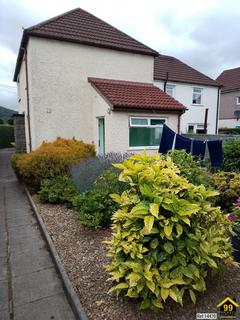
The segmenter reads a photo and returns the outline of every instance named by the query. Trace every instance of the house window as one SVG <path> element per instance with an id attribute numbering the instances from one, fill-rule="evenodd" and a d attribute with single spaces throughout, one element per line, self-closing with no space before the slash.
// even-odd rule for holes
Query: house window
<path id="1" fill-rule="evenodd" d="M 189 124 L 188 127 L 188 133 L 193 134 L 201 134 L 205 133 L 204 128 L 204 124 Z"/>
<path id="2" fill-rule="evenodd" d="M 195 104 L 200 105 L 202 101 L 202 89 L 200 88 L 193 88 L 193 91 L 192 104 Z"/>
<path id="3" fill-rule="evenodd" d="M 129 130 L 129 146 L 135 148 L 140 148 L 145 147 L 143 148 L 154 147 L 158 147 L 160 142 L 161 135 L 162 133 L 163 125 L 166 121 L 166 119 L 162 118 L 137 117 L 130 117 L 129 122 L 130 127 Z"/>
<path id="4" fill-rule="evenodd" d="M 189 125 L 188 128 L 188 133 L 190 133 L 190 134 L 195 132 L 194 129 L 194 125 Z"/>
<path id="5" fill-rule="evenodd" d="M 237 101 L 237 105 L 240 105 L 240 96 L 237 96 L 236 99 Z"/>
<path id="6" fill-rule="evenodd" d="M 166 94 L 168 94 L 170 96 L 174 97 L 174 90 L 175 86 L 173 85 L 166 85 Z"/>

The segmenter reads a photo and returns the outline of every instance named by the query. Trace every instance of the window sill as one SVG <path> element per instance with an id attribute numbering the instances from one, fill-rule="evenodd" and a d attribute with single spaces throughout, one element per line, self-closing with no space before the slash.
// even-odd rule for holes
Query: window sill
<path id="1" fill-rule="evenodd" d="M 159 146 L 148 146 L 144 147 L 128 147 L 128 150 L 132 151 L 135 150 L 158 150 L 159 148 Z"/>
<path id="2" fill-rule="evenodd" d="M 195 106 L 204 107 L 204 105 L 202 104 L 191 104 L 191 106 Z"/>

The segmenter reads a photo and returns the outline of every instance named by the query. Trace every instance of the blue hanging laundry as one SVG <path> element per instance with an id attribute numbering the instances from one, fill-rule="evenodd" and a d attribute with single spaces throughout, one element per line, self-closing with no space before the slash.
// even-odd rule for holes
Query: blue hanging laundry
<path id="1" fill-rule="evenodd" d="M 187 153 L 190 153 L 191 147 L 191 141 L 192 143 L 191 139 L 184 137 L 178 134 L 176 136 L 175 148 L 176 150 L 180 150 L 184 149 Z"/>
<path id="2" fill-rule="evenodd" d="M 206 148 L 206 141 L 194 140 L 193 141 L 192 155 L 195 156 L 199 157 L 199 156 L 203 159 L 204 159 Z"/>
<path id="3" fill-rule="evenodd" d="M 164 125 L 163 126 L 163 130 L 160 145 L 158 153 L 166 154 L 169 150 L 173 149 L 172 148 L 175 135 L 175 132 L 171 130 L 168 126 Z"/>
<path id="4" fill-rule="evenodd" d="M 218 141 L 208 141 L 208 146 L 211 163 L 212 167 L 220 167 L 222 163 L 222 141 L 220 140 L 216 140 Z"/>

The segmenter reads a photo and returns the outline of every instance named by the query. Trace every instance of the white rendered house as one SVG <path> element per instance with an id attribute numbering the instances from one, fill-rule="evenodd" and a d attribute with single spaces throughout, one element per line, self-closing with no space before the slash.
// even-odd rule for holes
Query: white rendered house
<path id="1" fill-rule="evenodd" d="M 15 70 L 14 79 L 18 83 L 19 113 L 25 114 L 25 126 L 27 147 L 28 151 L 36 149 L 44 140 L 52 141 L 59 137 L 82 139 L 86 142 L 95 144 L 98 153 L 102 154 L 106 152 L 122 152 L 148 149 L 156 151 L 160 140 L 163 123 L 168 124 L 175 132 L 179 131 L 180 123 L 180 117 L 185 111 L 185 107 L 153 84 L 154 59 L 158 53 L 82 9 L 76 9 L 24 30 Z"/>
<path id="2" fill-rule="evenodd" d="M 154 84 L 183 104 L 188 109 L 181 118 L 181 127 L 180 129 L 181 133 L 204 133 L 204 124 L 206 123 L 206 134 L 216 134 L 218 130 L 220 85 L 214 80 L 201 73 L 177 59 L 173 57 L 159 54 L 155 59 L 154 66 Z"/>

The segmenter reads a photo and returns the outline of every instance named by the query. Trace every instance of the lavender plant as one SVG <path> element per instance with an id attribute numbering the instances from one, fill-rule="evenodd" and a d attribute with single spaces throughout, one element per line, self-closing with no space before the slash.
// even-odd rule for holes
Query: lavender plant
<path id="1" fill-rule="evenodd" d="M 103 156 L 99 156 L 83 159 L 80 163 L 76 164 L 71 167 L 71 176 L 75 184 L 80 192 L 82 192 L 93 188 L 95 180 L 107 169 L 113 165 L 111 164 L 120 163 L 132 155 L 133 154 L 127 153 L 115 153 L 111 152 L 106 154 Z M 118 169 L 113 169 L 116 170 Z"/>

